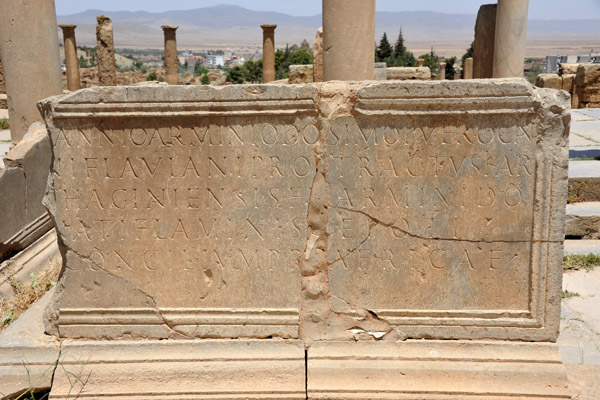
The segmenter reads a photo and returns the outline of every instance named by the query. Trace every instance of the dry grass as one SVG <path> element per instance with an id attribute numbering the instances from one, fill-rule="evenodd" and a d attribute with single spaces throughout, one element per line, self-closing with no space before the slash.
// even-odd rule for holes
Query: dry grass
<path id="1" fill-rule="evenodd" d="M 21 283 L 14 279 L 10 281 L 14 294 L 14 299 L 8 300 L 0 297 L 0 332 L 5 329 L 30 307 L 34 303 L 38 300 L 49 290 L 56 284 L 60 268 L 60 261 L 56 260 L 53 264 L 47 271 L 36 277 L 32 272 L 29 282 Z"/>
<path id="2" fill-rule="evenodd" d="M 584 255 L 573 254 L 564 256 L 563 261 L 563 271 L 574 270 L 584 270 L 589 271 L 600 265 L 600 256 L 594 254 Z"/>

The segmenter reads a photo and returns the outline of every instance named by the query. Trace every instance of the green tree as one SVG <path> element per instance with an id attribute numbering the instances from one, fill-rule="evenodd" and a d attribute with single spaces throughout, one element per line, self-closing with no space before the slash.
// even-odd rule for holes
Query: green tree
<path id="1" fill-rule="evenodd" d="M 472 42 L 470 46 L 462 56 L 461 60 L 463 65 L 466 58 L 471 58 L 473 57 L 474 49 L 474 42 Z"/>
<path id="2" fill-rule="evenodd" d="M 445 72 L 446 79 L 450 79 L 452 80 L 454 79 L 454 75 L 456 72 L 454 65 L 456 61 L 457 57 L 454 57 L 456 56 L 446 59 L 446 63 Z"/>
<path id="3" fill-rule="evenodd" d="M 376 62 L 384 62 L 389 63 L 392 55 L 393 50 L 388 40 L 386 32 L 385 31 L 378 47 L 376 51 Z"/>
<path id="4" fill-rule="evenodd" d="M 155 71 L 154 71 L 149 74 L 148 75 L 146 79 L 148 81 L 156 81 L 157 79 L 157 75 Z"/>
<path id="5" fill-rule="evenodd" d="M 89 66 L 86 59 L 81 55 L 78 62 L 80 68 L 88 68 Z"/>
<path id="6" fill-rule="evenodd" d="M 243 84 L 245 81 L 243 74 L 242 67 L 240 66 L 236 66 L 232 68 L 227 72 L 226 79 L 227 81 L 236 84 Z"/>
<path id="7" fill-rule="evenodd" d="M 435 52 L 432 46 L 430 53 L 419 56 L 420 59 L 424 59 L 424 65 L 425 67 L 429 67 L 432 73 L 439 73 L 439 70 L 438 57 L 435 53 Z"/>
<path id="8" fill-rule="evenodd" d="M 210 84 L 210 80 L 208 75 L 206 74 L 204 74 L 201 79 L 201 84 L 204 85 L 208 85 Z"/>
<path id="9" fill-rule="evenodd" d="M 199 59 L 197 59 L 194 68 L 194 75 L 196 76 L 200 76 L 208 73 L 209 72 L 208 68 L 204 67 L 201 60 Z"/>

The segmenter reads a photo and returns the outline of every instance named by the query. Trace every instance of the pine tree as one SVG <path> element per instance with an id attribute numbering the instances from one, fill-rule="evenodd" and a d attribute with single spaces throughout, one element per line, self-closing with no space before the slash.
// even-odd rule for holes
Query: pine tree
<path id="1" fill-rule="evenodd" d="M 388 34 L 384 33 L 379 45 L 377 49 L 377 58 L 378 62 L 384 62 L 389 63 L 390 60 L 392 55 L 393 50 L 388 40 L 387 35 Z"/>
<path id="2" fill-rule="evenodd" d="M 396 63 L 397 63 L 404 58 L 407 51 L 407 48 L 405 47 L 404 40 L 402 32 L 402 29 L 400 29 L 399 35 L 394 47 L 394 50 L 392 55 L 392 59 L 396 61 Z"/>

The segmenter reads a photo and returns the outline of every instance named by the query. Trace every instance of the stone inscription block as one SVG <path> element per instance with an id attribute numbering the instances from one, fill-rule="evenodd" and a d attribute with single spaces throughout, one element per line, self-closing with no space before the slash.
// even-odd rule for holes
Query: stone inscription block
<path id="1" fill-rule="evenodd" d="M 556 321 L 548 327 L 546 301 L 558 304 L 553 273 L 547 264 L 559 262 L 561 256 L 551 241 L 562 241 L 562 218 L 555 213 L 564 203 L 564 193 L 556 192 L 566 178 L 564 151 L 565 131 L 561 115 L 555 115 L 559 128 L 540 123 L 547 116 L 540 100 L 523 86 L 489 87 L 476 83 L 482 91 L 475 94 L 464 86 L 413 85 L 414 91 L 408 92 L 399 86 L 373 86 L 360 89 L 354 115 L 334 118 L 330 121 L 327 145 L 328 160 L 329 248 L 329 285 L 332 296 L 352 306 L 351 315 L 358 309 L 369 310 L 387 323 L 402 336 L 462 337 L 468 329 L 470 338 L 507 337 L 506 328 L 520 328 L 520 335 L 548 337 L 556 334 Z"/>
<path id="2" fill-rule="evenodd" d="M 300 301 L 300 278 L 297 261 L 304 248 L 308 199 L 315 172 L 313 146 L 319 138 L 311 91 L 292 91 L 281 89 L 257 96 L 240 90 L 234 91 L 237 97 L 220 99 L 212 92 L 200 91 L 197 99 L 179 103 L 160 103 L 138 96 L 123 104 L 106 100 L 104 104 L 97 102 L 101 92 L 90 91 L 69 97 L 55 107 L 52 134 L 54 149 L 53 197 L 50 202 L 60 217 L 58 224 L 67 256 L 65 293 L 61 300 L 59 321 L 61 336 L 126 335 L 131 328 L 134 335 L 161 336 L 175 333 L 197 337 L 280 336 L 297 338 Z M 274 104 L 269 98 L 291 96 L 287 104 Z M 113 95 L 118 99 L 124 92 L 118 88 Z"/>
<path id="3" fill-rule="evenodd" d="M 562 248 L 567 180 L 569 105 L 564 92 L 534 88 L 522 79 L 484 81 L 325 83 L 320 84 L 236 86 L 219 89 L 202 87 L 123 87 L 86 90 L 40 103 L 51 133 L 55 159 L 46 204 L 56 222 L 66 264 L 53 306 L 47 311 L 47 330 L 61 337 L 106 337 L 299 338 L 309 343 L 321 340 L 402 340 L 408 338 L 465 339 L 556 340 L 559 324 Z"/>

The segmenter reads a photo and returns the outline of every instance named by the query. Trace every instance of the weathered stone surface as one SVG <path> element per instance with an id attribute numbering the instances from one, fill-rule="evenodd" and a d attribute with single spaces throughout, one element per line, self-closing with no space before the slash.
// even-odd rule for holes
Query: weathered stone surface
<path id="1" fill-rule="evenodd" d="M 176 31 L 179 26 L 162 26 L 164 34 L 164 51 L 166 76 L 166 82 L 171 85 L 176 85 L 179 83 L 178 66 L 177 46 L 176 39 Z"/>
<path id="2" fill-rule="evenodd" d="M 20 142 L 4 156 L 5 169 L 0 169 L 0 215 L 11 215 L 10 219 L 6 217 L 0 227 L 0 259 L 4 259 L 7 254 L 23 249 L 47 232 L 50 227 L 49 219 L 45 209 L 42 204 L 42 200 L 46 191 L 46 186 L 51 163 L 52 155 L 49 138 L 45 127 L 40 123 L 34 123 Z"/>
<path id="3" fill-rule="evenodd" d="M 99 85 L 104 86 L 117 86 L 117 78 L 115 57 L 113 31 L 113 25 L 111 19 L 103 15 L 98 15 L 97 20 L 96 34 L 97 42 L 97 49 L 98 69 Z"/>
<path id="4" fill-rule="evenodd" d="M 522 77 L 524 70 L 524 61 L 525 57 L 527 25 L 528 18 L 529 0 L 498 0 L 496 17 L 493 78 L 500 78 Z"/>
<path id="5" fill-rule="evenodd" d="M 17 144 L 27 132 L 31 124 L 42 120 L 36 106 L 36 102 L 47 97 L 61 94 L 63 90 L 61 77 L 60 62 L 55 5 L 53 1 L 43 0 L 3 0 L 0 15 L 0 47 L 2 55 L 10 122 L 11 138 L 12 144 Z"/>
<path id="6" fill-rule="evenodd" d="M 463 69 L 463 73 L 464 79 L 473 79 L 473 58 L 469 57 L 464 60 Z"/>
<path id="7" fill-rule="evenodd" d="M 387 80 L 387 66 L 385 62 L 379 62 L 374 64 L 375 75 L 374 79 L 383 81 Z"/>
<path id="8" fill-rule="evenodd" d="M 278 25 L 272 24 L 265 24 L 261 26 L 263 33 L 263 83 L 269 83 L 274 81 L 276 77 L 275 64 L 275 30 Z"/>
<path id="9" fill-rule="evenodd" d="M 557 74 L 539 74 L 536 79 L 536 86 L 541 88 L 545 88 L 561 90 L 563 85 L 562 77 Z"/>
<path id="10" fill-rule="evenodd" d="M 289 65 L 289 78 L 288 82 L 291 84 L 312 83 L 314 79 L 313 65 Z"/>
<path id="11" fill-rule="evenodd" d="M 596 84 L 600 84 L 600 65 L 596 64 L 579 64 L 576 75 L 576 83 L 578 86 L 585 87 L 592 86 Z"/>
<path id="12" fill-rule="evenodd" d="M 427 80 L 431 79 L 431 72 L 429 67 L 387 67 L 386 70 L 387 80 Z"/>
<path id="13" fill-rule="evenodd" d="M 2 64 L 2 59 L 1 48 L 0 51 L 0 94 L 6 94 L 6 90 L 5 83 L 4 74 Z"/>
<path id="14" fill-rule="evenodd" d="M 65 355 L 63 363 L 65 371 L 60 368 L 56 370 L 50 399 L 66 399 L 79 391 L 80 385 L 71 390 L 71 384 L 66 372 L 76 374 L 82 371 L 84 377 L 91 372 L 91 376 L 84 389 L 85 397 L 116 400 L 125 398 L 138 400 L 155 398 L 166 399 L 287 399 L 306 400 L 305 379 L 305 356 L 303 343 L 298 340 L 275 341 L 271 340 L 238 340 L 234 341 L 214 340 L 179 340 L 155 341 L 69 341 L 63 345 L 61 350 Z"/>
<path id="15" fill-rule="evenodd" d="M 600 202 L 582 202 L 580 203 L 568 204 L 567 209 L 565 233 L 567 237 L 582 239 L 600 239 Z"/>
<path id="16" fill-rule="evenodd" d="M 67 88 L 71 91 L 75 91 L 81 88 L 81 82 L 79 68 L 79 61 L 77 55 L 77 48 L 75 34 L 76 25 L 59 25 L 63 32 L 63 36 L 65 59 L 66 68 Z"/>
<path id="17" fill-rule="evenodd" d="M 488 341 L 419 341 L 409 340 L 401 343 L 375 342 L 327 342 L 315 344 L 307 352 L 308 366 L 307 385 L 308 399 L 460 399 L 499 399 L 518 398 L 571 399 L 565 370 L 556 344 L 544 343 L 512 343 Z"/>
<path id="18" fill-rule="evenodd" d="M 522 79 L 497 81 L 344 83 L 292 86 L 265 85 L 222 88 L 182 87 L 134 87 L 89 90 L 47 101 L 41 106 L 50 127 L 56 157 L 47 204 L 56 219 L 67 262 L 54 307 L 48 310 L 48 330 L 62 337 L 301 337 L 308 345 L 323 340 L 398 340 L 416 338 L 554 341 L 558 332 L 562 249 L 567 178 L 568 97 L 565 92 L 534 88 Z"/>
<path id="19" fill-rule="evenodd" d="M 320 26 L 314 39 L 313 50 L 314 79 L 314 82 L 323 82 L 323 28 Z"/>
<path id="20" fill-rule="evenodd" d="M 60 342 L 54 338 L 44 334 L 44 327 L 42 321 L 42 315 L 51 298 L 53 289 L 28 310 L 16 321 L 0 335 L 0 395 L 6 395 L 13 399 L 10 395 L 16 395 L 35 386 L 38 390 L 49 389 L 52 385 L 53 376 L 56 364 L 60 357 Z"/>
<path id="21" fill-rule="evenodd" d="M 372 80 L 374 75 L 375 25 L 375 0 L 323 0 L 323 47 L 324 51 L 323 72 L 324 81 L 338 80 L 349 81 Z"/>
<path id="22" fill-rule="evenodd" d="M 108 90 L 92 89 L 59 100 L 46 102 L 42 109 L 51 124 L 55 161 L 47 205 L 56 218 L 69 267 L 58 289 L 63 292 L 59 305 L 60 319 L 49 324 L 64 337 L 242 337 L 298 337 L 298 315 L 301 303 L 299 254 L 304 251 L 307 207 L 315 172 L 313 146 L 319 138 L 314 103 L 314 87 L 264 86 L 235 87 L 220 90 L 207 87 L 131 87 Z"/>
<path id="23" fill-rule="evenodd" d="M 569 74 L 576 74 L 579 66 L 581 64 L 575 63 L 559 63 L 559 75 L 563 76 Z"/>
<path id="24" fill-rule="evenodd" d="M 493 74 L 493 68 L 494 48 L 497 4 L 488 4 L 481 6 L 478 12 L 475 29 L 473 59 L 473 78 L 477 79 L 492 78 Z"/>
<path id="25" fill-rule="evenodd" d="M 562 85 L 561 89 L 571 93 L 574 91 L 575 83 L 575 79 L 576 75 L 574 74 L 563 74 L 565 75 L 561 75 L 562 81 Z"/>

